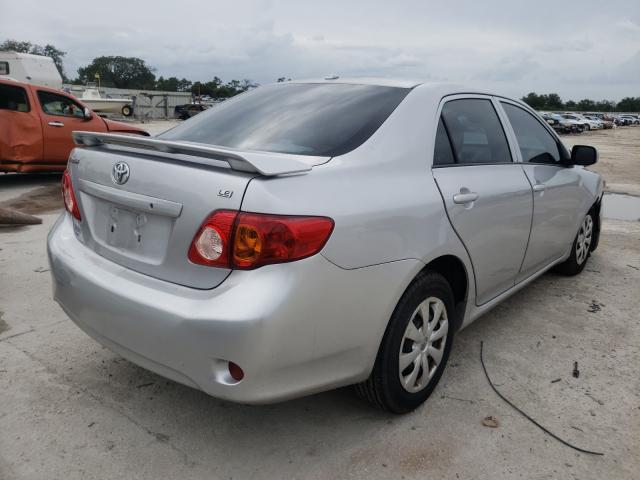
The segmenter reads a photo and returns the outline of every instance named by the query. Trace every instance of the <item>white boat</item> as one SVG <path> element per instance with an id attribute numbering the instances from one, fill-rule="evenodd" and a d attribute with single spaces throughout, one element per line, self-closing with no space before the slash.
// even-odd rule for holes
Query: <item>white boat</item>
<path id="1" fill-rule="evenodd" d="M 128 98 L 103 98 L 100 94 L 99 90 L 94 86 L 87 86 L 79 99 L 92 110 L 98 113 L 119 113 L 127 117 L 133 115 L 132 99 Z"/>

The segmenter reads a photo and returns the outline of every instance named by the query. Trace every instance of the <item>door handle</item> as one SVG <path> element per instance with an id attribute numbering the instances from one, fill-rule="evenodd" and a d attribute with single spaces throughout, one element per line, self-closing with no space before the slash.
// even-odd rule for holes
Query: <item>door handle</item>
<path id="1" fill-rule="evenodd" d="M 49 127 L 50 126 L 57 127 L 64 127 L 64 123 L 63 123 L 59 121 L 50 121 L 52 122 L 48 122 Z"/>
<path id="2" fill-rule="evenodd" d="M 480 196 L 475 192 L 466 192 L 468 193 L 463 193 L 455 194 L 453 197 L 453 202 L 457 204 L 465 204 L 470 203 L 477 200 Z"/>
<path id="3" fill-rule="evenodd" d="M 543 192 L 545 189 L 546 188 L 544 184 L 542 184 L 536 183 L 538 184 L 534 184 L 532 188 L 534 192 Z"/>

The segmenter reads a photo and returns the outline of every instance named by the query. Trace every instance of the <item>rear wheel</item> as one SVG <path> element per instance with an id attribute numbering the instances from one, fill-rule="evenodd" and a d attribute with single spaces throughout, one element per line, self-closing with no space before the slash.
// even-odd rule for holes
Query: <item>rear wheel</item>
<path id="1" fill-rule="evenodd" d="M 360 396 L 379 408 L 396 413 L 406 413 L 416 408 L 428 398 L 434 389 L 443 373 L 451 348 L 454 331 L 454 303 L 452 290 L 445 278 L 437 273 L 427 272 L 419 276 L 407 290 L 398 304 L 391 318 L 381 345 L 372 374 L 366 381 L 355 387 Z"/>
<path id="2" fill-rule="evenodd" d="M 122 107 L 121 112 L 124 116 L 128 117 L 132 115 L 133 111 L 133 110 L 130 106 L 126 105 Z"/>
<path id="3" fill-rule="evenodd" d="M 576 275 L 581 272 L 584 268 L 590 255 L 594 232 L 594 222 L 593 213 L 589 212 L 585 217 L 573 242 L 571 254 L 567 260 L 556 267 L 557 271 L 566 275 Z"/>

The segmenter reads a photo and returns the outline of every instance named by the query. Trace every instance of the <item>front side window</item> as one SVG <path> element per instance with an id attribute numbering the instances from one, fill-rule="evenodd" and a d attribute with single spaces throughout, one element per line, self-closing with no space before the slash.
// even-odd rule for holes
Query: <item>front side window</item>
<path id="1" fill-rule="evenodd" d="M 167 140 L 189 141 L 240 149 L 318 156 L 338 156 L 356 148 L 366 141 L 383 123 L 408 93 L 411 89 L 370 85 L 338 84 L 288 83 L 257 88 L 210 108 L 186 122 L 159 136 Z"/>
<path id="2" fill-rule="evenodd" d="M 511 163 L 512 160 L 507 140 L 499 119 L 490 99 L 462 99 L 449 101 L 444 105 L 441 116 L 450 138 L 454 156 L 457 164 Z"/>
<path id="3" fill-rule="evenodd" d="M 501 102 L 514 131 L 522 157 L 522 162 L 554 164 L 560 161 L 561 156 L 558 144 L 554 138 L 538 120 L 532 115 L 523 109 L 509 103 Z"/>
<path id="4" fill-rule="evenodd" d="M 10 73 L 9 63 L 5 61 L 0 61 L 0 75 L 9 75 Z"/>
<path id="5" fill-rule="evenodd" d="M 84 118 L 84 109 L 77 103 L 65 96 L 55 94 L 50 92 L 38 91 L 38 97 L 43 111 L 49 115 L 82 118 Z"/>
<path id="6" fill-rule="evenodd" d="M 22 112 L 29 112 L 29 105 L 26 93 L 23 88 L 11 85 L 4 84 L 0 84 L 0 109 Z"/>

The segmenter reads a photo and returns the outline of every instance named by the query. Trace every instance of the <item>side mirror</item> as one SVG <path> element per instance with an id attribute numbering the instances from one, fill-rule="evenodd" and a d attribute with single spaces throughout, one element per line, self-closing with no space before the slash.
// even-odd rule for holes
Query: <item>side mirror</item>
<path id="1" fill-rule="evenodd" d="M 84 120 L 90 120 L 92 117 L 92 113 L 90 109 L 86 107 L 85 107 L 83 111 L 83 116 Z"/>
<path id="2" fill-rule="evenodd" d="M 598 154 L 597 149 L 591 146 L 581 145 L 574 145 L 571 151 L 571 163 L 574 165 L 588 166 L 596 163 L 598 159 Z"/>

